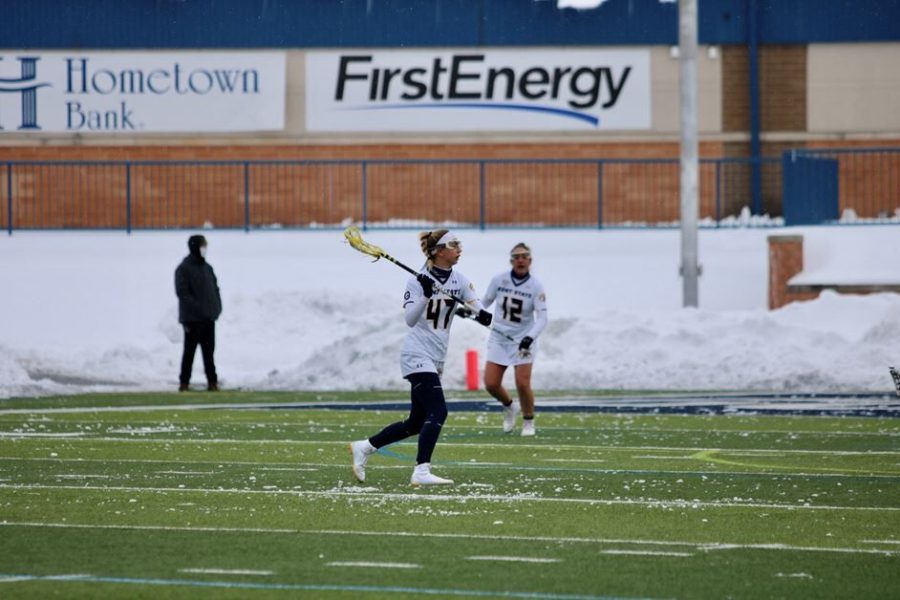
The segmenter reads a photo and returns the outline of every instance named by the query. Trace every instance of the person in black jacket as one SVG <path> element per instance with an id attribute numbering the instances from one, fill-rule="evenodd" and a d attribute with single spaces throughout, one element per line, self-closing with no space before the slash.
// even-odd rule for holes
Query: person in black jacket
<path id="1" fill-rule="evenodd" d="M 175 271 L 175 288 L 179 301 L 179 321 L 183 326 L 185 334 L 179 381 L 179 392 L 188 390 L 197 345 L 200 344 L 209 391 L 218 391 L 218 380 L 214 362 L 215 336 L 215 322 L 222 310 L 221 298 L 215 273 L 206 260 L 207 240 L 201 235 L 192 235 L 188 241 L 189 255 L 185 257 Z"/>

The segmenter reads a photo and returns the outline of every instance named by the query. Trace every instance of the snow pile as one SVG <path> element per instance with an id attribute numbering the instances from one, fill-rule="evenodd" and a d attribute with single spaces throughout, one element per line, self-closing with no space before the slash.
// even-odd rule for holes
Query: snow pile
<path id="1" fill-rule="evenodd" d="M 551 323 L 542 338 L 533 380 L 537 388 L 701 389 L 818 392 L 891 390 L 887 366 L 900 363 L 900 295 L 887 293 L 868 296 L 842 296 L 827 292 L 815 301 L 793 304 L 776 311 L 766 311 L 767 237 L 773 230 L 724 229 L 700 231 L 701 284 L 699 309 L 681 309 L 681 282 L 677 272 L 681 239 L 677 231 L 506 230 L 485 232 L 461 230 L 465 250 L 459 267 L 482 291 L 492 275 L 507 268 L 506 257 L 513 244 L 524 240 L 534 248 L 534 270 L 548 289 Z M 0 240 L 0 309 L 5 319 L 0 335 L 0 397 L 106 390 L 171 390 L 176 387 L 182 336 L 178 325 L 173 270 L 186 251 L 188 232 L 96 233 L 18 233 Z M 399 349 L 406 330 L 399 307 L 407 274 L 384 260 L 375 264 L 343 243 L 340 231 L 272 231 L 247 234 L 209 230 L 209 259 L 219 277 L 225 309 L 217 328 L 217 364 L 224 387 L 258 389 L 406 389 L 398 368 Z M 779 229 L 778 233 L 806 235 L 810 268 L 805 283 L 858 281 L 860 268 L 867 276 L 900 282 L 900 248 L 895 227 Z M 455 322 L 445 375 L 447 388 L 463 389 L 465 350 L 477 347 L 483 356 L 487 332 L 473 321 Z M 364 236 L 414 267 L 421 264 L 414 231 L 372 231 Z M 194 370 L 194 383 L 204 381 L 199 356 Z M 877 269 L 872 266 L 871 256 L 880 256 Z"/>

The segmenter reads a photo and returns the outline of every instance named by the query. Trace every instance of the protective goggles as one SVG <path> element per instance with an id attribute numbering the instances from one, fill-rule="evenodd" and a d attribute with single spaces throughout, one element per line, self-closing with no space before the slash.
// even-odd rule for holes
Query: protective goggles
<path id="1" fill-rule="evenodd" d="M 520 252 L 517 252 L 513 253 L 512 252 L 510 256 L 512 260 L 521 259 L 529 259 L 531 256 L 530 252 L 524 251 Z"/>
<path id="2" fill-rule="evenodd" d="M 458 238 L 451 232 L 447 232 L 441 238 L 436 245 L 439 246 L 445 246 L 449 248 L 462 250 L 462 245 Z"/>

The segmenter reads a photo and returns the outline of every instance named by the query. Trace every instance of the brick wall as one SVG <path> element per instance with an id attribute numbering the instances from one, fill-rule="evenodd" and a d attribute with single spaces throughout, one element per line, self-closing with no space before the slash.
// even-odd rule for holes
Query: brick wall
<path id="1" fill-rule="evenodd" d="M 487 223 L 565 225 L 634 222 L 667 222 L 679 219 L 679 165 L 658 163 L 606 163 L 601 174 L 596 163 L 574 164 L 539 162 L 549 159 L 678 158 L 677 142 L 608 144 L 438 144 L 308 146 L 273 145 L 0 147 L 0 161 L 161 161 L 149 164 L 95 164 L 85 167 L 54 165 L 16 166 L 12 189 L 14 226 L 21 228 L 105 227 L 124 228 L 128 222 L 135 228 L 196 227 L 208 222 L 218 227 L 242 227 L 249 211 L 250 226 L 338 224 L 347 219 L 358 221 L 363 218 L 361 163 L 319 165 L 277 164 L 213 164 L 187 166 L 166 161 L 250 161 L 438 159 L 536 159 L 536 163 L 488 163 L 484 170 L 485 219 Z M 366 164 L 366 220 L 380 222 L 399 219 L 477 223 L 481 220 L 481 174 L 477 163 L 392 164 Z M 701 168 L 701 217 L 716 216 L 714 168 Z M 702 156 L 721 156 L 721 143 L 702 143 Z M 0 172 L 0 201 L 6 197 L 6 171 Z M 0 202 L 0 224 L 6 225 L 6 202 Z M 598 185 L 602 185 L 602 215 L 598 214 Z"/>
<path id="2" fill-rule="evenodd" d="M 760 129 L 763 134 L 770 132 L 803 132 L 806 128 L 806 72 L 807 48 L 803 45 L 763 45 L 759 47 L 758 64 Z M 748 50 L 746 46 L 722 46 L 723 108 L 722 131 L 746 133 L 750 130 L 749 70 Z M 782 208 L 780 168 L 764 169 L 761 189 L 762 212 L 772 215 L 781 215 Z M 749 170 L 741 170 L 728 181 L 730 189 L 723 192 L 725 200 L 724 214 L 733 214 L 749 202 L 751 183 Z M 780 157 L 783 151 L 805 145 L 801 140 L 783 142 L 762 141 L 760 153 L 765 157 Z M 723 147 L 723 157 L 750 157 L 750 141 L 725 143 Z"/>
<path id="3" fill-rule="evenodd" d="M 842 213 L 847 207 L 852 207 L 860 217 L 893 217 L 900 208 L 900 152 L 894 153 L 841 154 L 836 155 L 839 161 L 839 209 Z M 807 144 L 808 148 L 826 149 L 831 148 L 870 148 L 874 146 L 881 148 L 900 148 L 900 140 L 885 139 L 876 143 L 857 140 L 851 141 L 814 141 Z"/>
<path id="4" fill-rule="evenodd" d="M 723 90 L 722 99 L 723 104 L 722 115 L 722 131 L 727 132 L 742 132 L 749 131 L 750 117 L 748 66 L 748 55 L 746 47 L 726 45 L 721 47 L 722 73 L 722 86 Z"/>
<path id="5" fill-rule="evenodd" d="M 769 266 L 768 297 L 768 306 L 770 310 L 779 308 L 793 301 L 813 299 L 818 296 L 818 292 L 795 293 L 788 290 L 788 281 L 803 270 L 803 237 L 796 235 L 774 235 L 768 237 Z"/>
<path id="6" fill-rule="evenodd" d="M 17 228 L 124 228 L 129 221 L 136 228 L 196 227 L 208 222 L 218 227 L 243 227 L 247 213 L 250 226 L 310 226 L 363 220 L 363 175 L 360 161 L 418 159 L 536 159 L 533 163 L 486 164 L 484 175 L 485 222 L 489 223 L 593 226 L 599 224 L 666 223 L 679 220 L 679 164 L 652 161 L 678 158 L 678 145 L 671 142 L 648 143 L 339 145 L 67 146 L 0 147 L 0 228 L 8 225 L 7 179 L 3 161 L 46 161 L 45 165 L 16 165 L 13 180 L 13 222 Z M 439 163 L 425 164 L 366 164 L 366 220 L 380 222 L 398 219 L 479 223 L 481 218 L 481 183 L 478 163 Z M 841 158 L 840 207 L 853 206 L 861 217 L 891 215 L 900 204 L 900 188 L 893 179 L 900 170 L 899 154 L 886 156 L 879 166 L 847 155 Z M 750 172 L 745 164 L 704 165 L 700 166 L 700 218 L 716 218 L 737 214 L 750 203 Z M 763 213 L 781 214 L 780 164 L 762 166 Z M 749 148 L 742 142 L 703 142 L 701 157 L 746 156 Z M 583 164 L 538 162 L 550 159 L 612 159 L 625 157 L 647 159 L 638 163 Z M 316 160 L 358 161 L 325 165 L 268 163 L 245 166 L 239 161 Z M 765 143 L 764 148 L 774 154 L 801 144 Z M 174 165 L 172 161 L 238 161 L 234 164 Z M 159 161 L 149 164 L 104 164 L 100 161 Z M 60 163 L 74 160 L 95 162 L 87 167 Z M 880 144 L 900 146 L 900 139 Z M 827 144 L 809 142 L 809 147 L 823 147 Z M 249 183 L 244 187 L 245 167 Z"/>
<path id="7" fill-rule="evenodd" d="M 759 49 L 758 64 L 760 131 L 805 131 L 807 124 L 806 114 L 807 106 L 807 49 L 805 45 L 761 45 Z M 723 46 L 722 51 L 723 100 L 723 131 L 750 131 L 749 72 L 748 49 L 744 46 Z"/>
<path id="8" fill-rule="evenodd" d="M 765 45 L 760 47 L 759 60 L 760 104 L 760 125 L 762 131 L 807 131 L 807 79 L 806 75 L 807 63 L 807 49 L 805 45 Z"/>
<path id="9" fill-rule="evenodd" d="M 643 141 L 639 142 L 571 143 L 462 143 L 454 144 L 436 143 L 308 145 L 225 144 L 209 143 L 158 145 L 48 145 L 0 146 L 0 162 L 13 160 L 44 161 L 74 160 L 239 160 L 392 159 L 513 159 L 526 158 L 549 159 L 640 158 L 679 158 L 679 147 L 677 141 Z M 702 142 L 700 150 L 702 156 L 721 156 L 721 142 Z"/>

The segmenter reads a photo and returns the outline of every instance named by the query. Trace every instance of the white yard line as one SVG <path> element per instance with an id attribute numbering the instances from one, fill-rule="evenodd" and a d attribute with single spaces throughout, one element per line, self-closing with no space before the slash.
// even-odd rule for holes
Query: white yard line
<path id="1" fill-rule="evenodd" d="M 776 429 L 772 430 L 762 429 L 706 429 L 672 428 L 640 427 L 641 432 L 649 434 L 681 433 L 694 434 L 734 435 L 739 436 L 744 434 L 753 435 L 767 434 L 776 435 L 859 436 L 896 437 L 900 436 L 900 431 L 886 432 L 858 431 L 841 431 L 793 430 Z M 632 430 L 627 427 L 618 427 L 564 426 L 542 425 L 541 429 L 569 431 L 589 431 L 599 433 L 620 433 Z M 463 428 L 487 429 L 491 426 L 453 425 L 450 428 Z M 699 415 L 688 414 L 683 416 L 691 417 Z"/>
<path id="2" fill-rule="evenodd" d="M 274 575 L 274 571 L 264 570 L 234 569 L 208 568 L 185 568 L 178 571 L 183 573 L 206 574 L 235 575 L 245 575 L 268 576 Z"/>
<path id="3" fill-rule="evenodd" d="M 302 533 L 302 530 L 294 529 L 264 528 L 243 528 L 221 527 L 186 526 L 124 525 L 100 524 L 47 523 L 33 522 L 16 522 L 0 521 L 0 527 L 25 527 L 71 529 L 125 530 L 152 531 L 181 531 L 186 532 L 241 533 L 292 534 Z"/>
<path id="4" fill-rule="evenodd" d="M 543 467 L 535 465 L 522 466 L 512 463 L 459 461 L 445 464 L 454 468 L 474 468 L 507 467 L 533 471 L 542 471 L 575 470 L 605 474 L 658 474 L 708 476 L 736 476 L 747 475 L 764 476 L 772 474 L 766 471 L 698 471 L 693 469 L 677 470 L 612 468 L 608 469 L 593 469 L 589 467 Z M 204 461 L 149 459 L 123 459 L 111 458 L 105 459 L 42 457 L 0 457 L 0 461 L 33 461 L 126 463 L 149 464 L 195 464 L 224 466 L 226 464 L 256 467 L 259 471 L 303 471 L 314 472 L 321 468 L 346 468 L 346 463 L 302 463 L 305 467 L 262 467 L 265 463 L 246 461 Z M 900 479 L 900 471 L 896 474 L 862 473 L 857 468 L 850 472 L 828 472 L 784 471 L 789 467 L 778 467 L 778 475 L 796 477 L 835 477 L 864 477 L 874 479 Z M 378 469 L 408 469 L 409 465 L 378 465 Z M 588 460 L 542 459 L 546 462 L 589 462 Z"/>
<path id="5" fill-rule="evenodd" d="M 580 444 L 516 444 L 515 449 L 553 450 L 596 450 L 604 452 L 629 452 L 652 451 L 687 452 L 714 452 L 729 456 L 745 455 L 754 456 L 780 456 L 792 454 L 826 455 L 835 456 L 899 456 L 900 451 L 839 451 L 784 449 L 736 449 L 701 447 L 637 446 L 619 446 Z M 116 442 L 152 444 L 193 444 L 197 445 L 210 444 L 307 445 L 328 446 L 336 445 L 346 447 L 348 440 L 310 440 L 258 439 L 204 438 L 159 438 L 105 437 L 78 437 L 65 440 L 69 442 Z M 462 442 L 442 441 L 441 447 L 501 449 L 511 450 L 510 444 L 469 441 Z M 406 442 L 401 445 L 413 446 L 413 443 Z M 35 434 L 35 439 L 44 434 Z"/>
<path id="6" fill-rule="evenodd" d="M 740 544 L 713 543 L 697 545 L 700 550 L 711 551 L 750 549 L 753 550 L 788 550 L 793 551 L 816 552 L 847 554 L 876 554 L 888 556 L 900 556 L 900 551 L 867 549 L 832 547 L 811 547 L 772 543 Z"/>
<path id="7" fill-rule="evenodd" d="M 465 560 L 482 561 L 517 562 L 542 564 L 559 563 L 563 561 L 561 559 L 551 558 L 520 557 L 503 556 L 467 556 Z"/>
<path id="8" fill-rule="evenodd" d="M 854 431 L 832 431 L 768 429 L 704 429 L 641 427 L 642 432 L 652 434 L 676 433 L 725 435 L 732 434 L 738 436 L 743 434 L 754 435 L 764 434 L 781 435 L 854 436 L 900 437 L 900 431 L 888 432 Z M 611 427 L 605 426 L 593 427 L 589 425 L 577 426 L 545 425 L 542 420 L 541 430 L 547 430 L 600 433 L 620 433 L 632 430 L 627 427 Z M 447 429 L 466 429 L 489 430 L 497 426 L 491 424 L 478 425 L 458 424 L 451 424 Z M 340 427 L 341 423 L 321 423 L 320 426 Z M 646 414 L 642 416 L 659 416 L 657 415 Z M 699 416 L 689 414 L 688 417 Z"/>
<path id="9" fill-rule="evenodd" d="M 784 435 L 856 436 L 900 437 L 900 431 L 875 432 L 869 431 L 834 431 L 783 429 L 710 429 L 654 427 L 641 428 L 645 433 L 682 433 L 695 434 L 699 433 L 721 435 L 733 434 L 738 435 L 744 434 L 753 435 L 763 434 Z M 21 419 L 2 419 L 6 415 L 15 415 L 23 413 L 61 412 L 72 413 L 105 412 L 90 408 L 76 408 L 74 409 L 12 409 L 0 410 L 0 422 L 20 423 Z M 296 428 L 300 431 L 316 428 L 328 427 L 336 429 L 348 425 L 344 422 L 316 422 L 311 424 L 288 421 L 266 421 L 265 426 L 269 428 L 278 427 Z M 581 431 L 620 433 L 631 430 L 627 427 L 602 426 L 596 427 L 588 425 L 578 426 L 554 425 L 542 424 L 542 429 L 560 431 Z M 449 430 L 458 429 L 489 430 L 496 427 L 493 423 L 475 424 L 455 423 L 445 427 Z M 81 419 L 66 419 L 58 422 L 69 424 L 96 424 L 97 420 Z M 235 420 L 229 424 L 251 427 L 259 424 L 255 421 Z M 54 421 L 44 417 L 39 419 L 28 419 L 28 422 L 43 423 Z M 182 410 L 188 410 L 192 406 L 198 409 L 208 409 L 211 405 L 188 405 Z M 159 420 L 148 417 L 144 420 L 155 425 Z M 649 417 L 658 417 L 659 415 L 645 414 Z M 698 415 L 678 415 L 690 417 Z M 735 415 L 719 415 L 727 417 Z M 129 409 L 124 412 L 133 412 Z M 500 416 L 498 411 L 495 416 Z"/>
<path id="10" fill-rule="evenodd" d="M 281 471 L 314 472 L 322 468 L 346 469 L 347 463 L 302 463 L 305 467 L 261 467 L 267 463 L 247 461 L 206 461 L 171 459 L 120 459 L 111 457 L 107 459 L 44 457 L 0 457 L 0 461 L 33 461 L 87 463 L 89 462 L 116 463 L 155 464 L 211 465 L 248 466 L 260 471 Z M 605 474 L 658 474 L 708 476 L 740 476 L 744 475 L 767 476 L 773 473 L 757 471 L 698 471 L 693 469 L 679 470 L 639 469 L 597 469 L 573 467 L 569 468 L 559 467 L 522 466 L 511 463 L 503 463 L 467 462 L 461 461 L 446 464 L 455 468 L 469 468 L 510 467 L 522 470 L 541 471 L 575 470 Z M 874 479 L 882 478 L 893 479 L 900 477 L 900 471 L 897 475 L 865 474 L 840 472 L 830 473 L 810 473 L 803 471 L 785 471 L 781 467 L 777 474 L 781 476 L 802 477 L 857 477 L 861 476 Z M 379 465 L 377 469 L 410 469 L 409 465 L 401 464 Z M 548 462 L 586 462 L 586 461 L 559 459 L 542 459 Z"/>
<path id="11" fill-rule="evenodd" d="M 692 553 L 680 552 L 649 551 L 635 550 L 621 550 L 611 549 L 609 550 L 600 550 L 598 553 L 608 555 L 630 555 L 653 556 L 691 557 L 694 555 Z"/>
<path id="12" fill-rule="evenodd" d="M 202 580 L 179 580 L 152 578 L 107 577 L 87 575 L 64 576 L 51 576 L 31 574 L 25 575 L 0 574 L 0 581 L 12 578 L 19 581 L 73 581 L 91 583 L 110 583 L 120 585 L 154 586 L 165 587 L 182 587 L 239 590 L 242 596 L 246 596 L 249 589 L 301 592 L 306 592 L 316 597 L 321 597 L 327 592 L 340 592 L 356 598 L 363 593 L 374 593 L 383 598 L 391 598 L 412 593 L 422 596 L 464 597 L 517 598 L 525 600 L 540 598 L 547 600 L 609 600 L 609 596 L 599 596 L 576 594 L 545 593 L 525 591 L 520 592 L 506 590 L 498 591 L 479 589 L 444 589 L 420 587 L 324 584 L 312 583 L 301 584 L 258 582 L 241 582 Z"/>
<path id="13" fill-rule="evenodd" d="M 316 467 L 318 468 L 306 467 L 260 467 L 255 470 L 264 471 L 277 471 L 300 472 L 316 472 L 320 469 L 318 467 L 329 466 L 334 466 L 330 464 L 326 465 L 321 464 Z M 308 462 L 303 464 L 309 464 Z M 228 463 L 231 464 L 236 464 L 234 463 Z"/>
<path id="14" fill-rule="evenodd" d="M 361 531 L 338 530 L 302 530 L 301 533 L 313 533 L 319 535 L 334 535 L 390 537 L 427 537 L 457 539 L 476 539 L 529 542 L 570 543 L 620 545 L 689 547 L 705 551 L 719 551 L 739 549 L 814 552 L 831 552 L 855 554 L 875 554 L 891 556 L 900 556 L 900 551 L 875 550 L 858 548 L 820 547 L 796 546 L 784 544 L 744 544 L 632 539 L 535 536 L 482 535 L 474 534 L 440 533 Z"/>
<path id="15" fill-rule="evenodd" d="M 632 544 L 639 545 L 692 547 L 697 546 L 698 542 L 609 538 L 599 538 L 556 536 L 521 536 L 490 534 L 442 533 L 431 532 L 427 533 L 396 531 L 364 531 L 342 530 L 320 530 L 301 530 L 302 533 L 310 533 L 318 535 L 357 536 L 392 537 L 422 537 L 452 539 L 465 539 L 509 541 L 518 542 L 539 543 L 543 542 L 554 543 L 605 544 Z"/>
<path id="16" fill-rule="evenodd" d="M 550 536 L 525 536 L 399 531 L 367 531 L 307 529 L 252 528 L 183 526 L 86 524 L 0 521 L 0 527 L 21 527 L 75 529 L 161 531 L 216 533 L 247 533 L 313 535 L 418 538 L 503 541 L 532 543 L 567 543 L 576 544 L 653 546 L 693 548 L 699 551 L 755 550 L 860 554 L 873 554 L 891 556 L 900 556 L 900 551 L 859 548 L 795 546 L 786 544 L 765 544 L 660 540 Z"/>
<path id="17" fill-rule="evenodd" d="M 29 484 L 0 484 L 0 489 L 19 490 L 52 490 L 137 493 L 185 493 L 253 495 L 280 495 L 317 498 L 352 498 L 356 501 L 368 501 L 380 503 L 385 500 L 468 502 L 480 501 L 501 503 L 526 502 L 585 505 L 592 506 L 616 506 L 620 505 L 691 509 L 706 508 L 760 508 L 772 510 L 798 510 L 876 512 L 900 512 L 900 507 L 866 507 L 848 506 L 713 502 L 678 500 L 607 500 L 584 498 L 549 498 L 527 495 L 468 494 L 378 493 L 369 488 L 353 491 L 255 490 L 229 488 L 146 487 L 126 486 L 80 486 Z"/>
<path id="18" fill-rule="evenodd" d="M 270 405 L 223 404 L 197 404 L 118 406 L 78 407 L 27 408 L 7 409 L 0 410 L 0 415 L 39 414 L 65 414 L 123 412 L 153 412 L 169 410 L 176 411 L 219 409 L 243 409 L 255 407 L 266 410 Z"/>
<path id="19" fill-rule="evenodd" d="M 366 561 L 334 561 L 332 562 L 326 563 L 326 566 L 341 567 L 355 567 L 372 568 L 395 569 L 412 569 L 421 568 L 421 565 L 413 563 L 372 562 Z"/>
<path id="20" fill-rule="evenodd" d="M 85 463 L 91 463 L 95 462 L 104 463 L 163 464 L 195 465 L 238 466 L 245 466 L 254 467 L 258 470 L 314 471 L 322 467 L 335 467 L 346 468 L 348 463 L 316 463 L 304 462 L 302 467 L 298 466 L 292 467 L 271 467 L 262 465 L 281 464 L 289 464 L 285 463 L 255 462 L 251 461 L 231 461 L 187 460 L 179 458 L 171 459 L 133 459 L 112 457 L 108 458 L 73 458 L 51 457 L 6 457 L 0 456 L 0 461 L 8 461 L 12 462 L 21 461 L 64 462 Z M 377 469 L 409 469 L 409 465 L 379 465 Z"/>
<path id="21" fill-rule="evenodd" d="M 53 439 L 58 438 L 63 438 L 67 439 L 72 438 L 76 438 L 88 435 L 86 432 L 64 432 L 60 433 L 40 432 L 18 432 L 0 431 L 0 438 L 49 438 Z"/>

